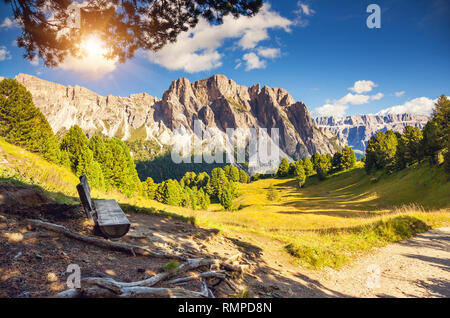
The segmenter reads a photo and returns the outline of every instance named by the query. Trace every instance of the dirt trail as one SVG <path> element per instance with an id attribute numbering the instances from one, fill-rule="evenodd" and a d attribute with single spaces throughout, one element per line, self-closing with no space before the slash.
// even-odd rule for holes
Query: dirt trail
<path id="1" fill-rule="evenodd" d="M 338 272 L 329 272 L 322 279 L 327 287 L 343 294 L 358 297 L 450 297 L 450 226 L 426 232 L 408 240 L 382 248 L 371 255 L 360 259 L 350 267 L 345 268 Z M 377 281 L 377 271 L 380 275 Z"/>
<path id="2" fill-rule="evenodd" d="M 302 297 L 450 297 L 450 227 L 446 227 L 429 231 L 407 240 L 378 249 L 338 271 L 330 269 L 315 271 L 301 269 L 293 265 L 287 256 L 272 250 L 263 254 L 261 265 L 262 269 L 258 271 L 259 279 L 253 279 L 248 282 L 252 289 L 261 296 Z"/>

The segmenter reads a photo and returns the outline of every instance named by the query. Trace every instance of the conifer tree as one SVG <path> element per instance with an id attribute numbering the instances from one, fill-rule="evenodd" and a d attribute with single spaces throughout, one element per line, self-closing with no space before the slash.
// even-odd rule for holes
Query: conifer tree
<path id="1" fill-rule="evenodd" d="M 303 164 L 305 171 L 306 176 L 310 176 L 314 174 L 314 168 L 313 164 L 309 158 L 305 158 Z"/>
<path id="2" fill-rule="evenodd" d="M 288 176 L 289 170 L 289 164 L 287 159 L 286 158 L 282 158 L 279 168 L 277 172 L 277 176 L 281 177 L 285 177 Z"/>
<path id="3" fill-rule="evenodd" d="M 248 182 L 248 177 L 245 171 L 241 169 L 239 172 L 239 182 L 245 184 Z"/>
<path id="4" fill-rule="evenodd" d="M 34 105 L 31 95 L 23 85 L 13 79 L 5 79 L 0 82 L 0 136 L 4 137 L 6 141 L 24 148 L 30 151 L 39 153 L 46 159 L 56 163 L 60 163 L 62 159 L 59 149 L 59 143 L 45 117 L 39 109 Z"/>

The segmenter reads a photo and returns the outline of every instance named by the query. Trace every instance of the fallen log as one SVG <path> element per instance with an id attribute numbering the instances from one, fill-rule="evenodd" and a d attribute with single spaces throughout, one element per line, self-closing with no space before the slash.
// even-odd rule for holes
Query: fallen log
<path id="1" fill-rule="evenodd" d="M 164 258 L 180 260 L 185 261 L 186 257 L 181 255 L 162 252 L 151 251 L 150 249 L 140 246 L 117 242 L 114 242 L 99 238 L 93 237 L 88 236 L 73 232 L 63 226 L 38 220 L 32 219 L 26 219 L 26 222 L 36 227 L 42 228 L 61 234 L 65 235 L 67 237 L 81 241 L 99 247 L 107 249 L 119 251 L 123 252 L 128 253 L 134 256 L 137 255 L 153 257 L 158 258 Z"/>

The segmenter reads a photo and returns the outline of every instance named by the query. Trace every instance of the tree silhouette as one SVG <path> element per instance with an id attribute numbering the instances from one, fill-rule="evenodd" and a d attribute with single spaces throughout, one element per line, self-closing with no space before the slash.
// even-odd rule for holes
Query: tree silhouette
<path id="1" fill-rule="evenodd" d="M 3 0 L 10 5 L 15 19 L 19 24 L 23 32 L 17 39 L 18 46 L 26 50 L 25 57 L 30 60 L 37 55 L 43 59 L 46 66 L 56 66 L 62 62 L 67 55 L 78 56 L 82 54 L 78 46 L 86 36 L 93 34 L 106 43 L 108 48 L 107 58 L 118 58 L 120 62 L 133 57 L 136 50 L 140 49 L 157 51 L 168 43 L 176 41 L 178 35 L 196 26 L 200 18 L 204 18 L 211 23 L 219 24 L 223 22 L 223 17 L 231 14 L 234 17 L 255 15 L 262 6 L 262 0 L 106 0 L 93 0 L 81 2 L 69 0 L 56 0 L 52 1 L 34 0 Z"/>

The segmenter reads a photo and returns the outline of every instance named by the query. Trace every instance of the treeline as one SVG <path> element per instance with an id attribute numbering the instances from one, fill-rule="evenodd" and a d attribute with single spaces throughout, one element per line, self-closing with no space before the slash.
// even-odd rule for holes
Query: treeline
<path id="1" fill-rule="evenodd" d="M 209 164 L 205 163 L 194 163 L 194 159 L 192 155 L 191 163 L 177 163 L 173 162 L 170 152 L 168 151 L 163 154 L 160 154 L 149 160 L 141 160 L 137 159 L 136 164 L 136 168 L 141 179 L 144 180 L 149 176 L 153 178 L 155 182 L 161 182 L 168 179 L 175 179 L 180 180 L 186 172 L 194 172 L 198 174 L 204 172 L 211 174 L 212 170 L 216 168 L 224 168 L 226 164 L 222 163 L 213 163 Z"/>
<path id="2" fill-rule="evenodd" d="M 245 171 L 232 165 L 228 165 L 223 168 L 214 168 L 210 175 L 204 171 L 198 174 L 194 172 L 186 172 L 180 181 L 173 179 L 166 180 L 156 184 L 150 176 L 143 182 L 143 193 L 146 198 L 153 199 L 166 204 L 177 206 L 184 206 L 196 210 L 199 206 L 203 209 L 207 209 L 211 201 L 221 204 L 225 210 L 231 210 L 233 201 L 238 195 L 238 190 L 237 183 L 247 183 L 249 179 Z"/>
<path id="3" fill-rule="evenodd" d="M 320 179 L 324 180 L 328 174 L 349 169 L 355 166 L 356 162 L 356 157 L 352 148 L 345 146 L 342 150 L 337 152 L 333 155 L 329 154 L 320 154 L 316 153 L 310 158 L 289 163 L 286 157 L 282 159 L 276 174 L 279 177 L 294 177 L 298 180 L 300 188 L 305 182 L 307 177 L 317 174 Z"/>
<path id="4" fill-rule="evenodd" d="M 446 172 L 450 173 L 450 155 L 449 151 L 450 139 L 450 102 L 447 97 L 443 95 L 436 102 L 432 119 L 425 126 L 422 131 L 416 127 L 406 126 L 403 133 L 391 131 L 378 132 L 375 136 L 371 137 L 368 143 L 364 160 L 367 173 L 382 169 L 386 169 L 389 172 L 403 169 L 410 165 L 420 162 L 425 159 L 428 159 L 432 165 L 437 165 L 444 164 Z"/>

